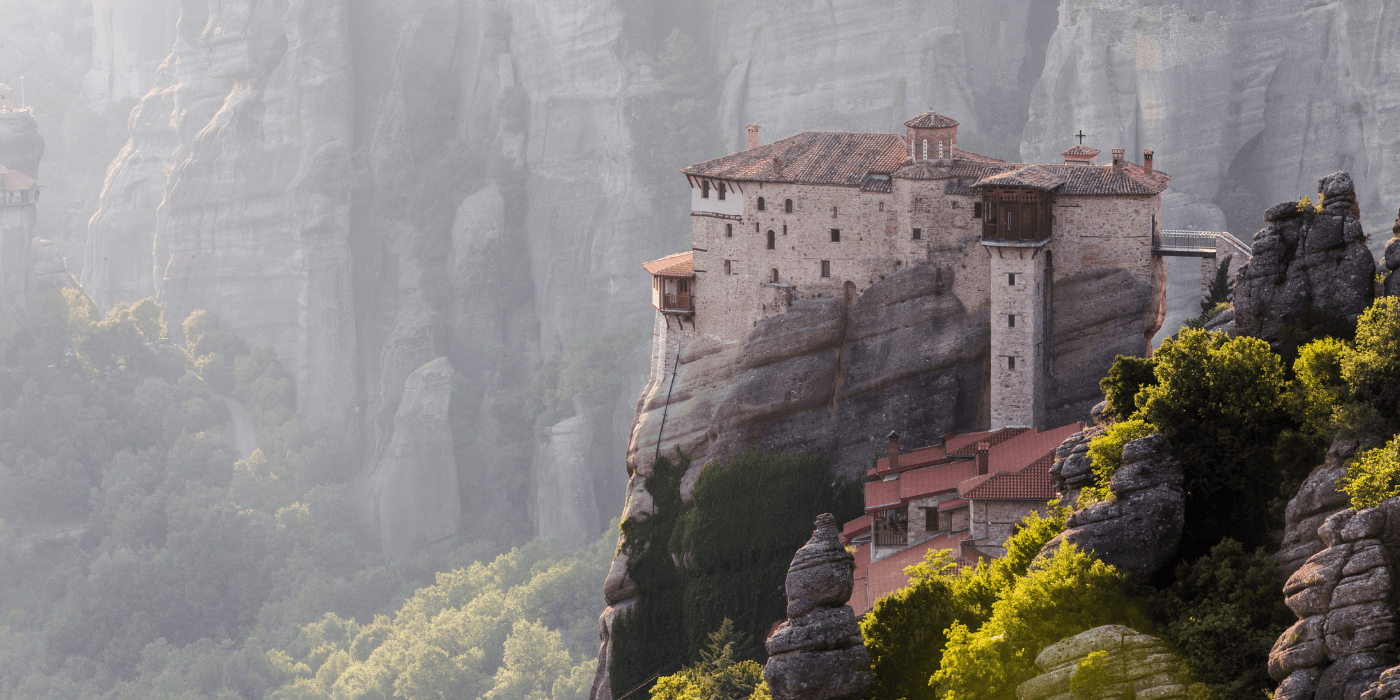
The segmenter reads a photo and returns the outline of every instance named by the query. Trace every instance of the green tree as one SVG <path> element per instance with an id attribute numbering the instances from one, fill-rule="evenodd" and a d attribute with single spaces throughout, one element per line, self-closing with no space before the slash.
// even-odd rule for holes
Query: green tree
<path id="1" fill-rule="evenodd" d="M 1136 398 L 1143 388 L 1157 383 L 1153 359 L 1122 355 L 1118 355 L 1107 376 L 1100 381 L 1100 387 L 1106 398 L 1106 413 L 1115 420 L 1121 421 L 1129 418 L 1137 411 Z"/>
<path id="2" fill-rule="evenodd" d="M 1272 446 L 1284 430 L 1294 427 L 1285 399 L 1287 386 L 1281 360 L 1263 341 L 1249 337 L 1231 338 L 1225 334 L 1186 329 L 1173 339 L 1167 339 L 1154 355 L 1157 384 L 1146 387 L 1138 400 L 1139 416 L 1171 441 L 1173 454 L 1183 462 L 1186 497 L 1186 524 L 1181 545 L 1184 557 L 1200 556 L 1223 537 L 1232 536 L 1253 547 L 1268 541 L 1270 504 L 1280 476 Z"/>
<path id="3" fill-rule="evenodd" d="M 736 630 L 732 622 L 726 617 L 718 629 L 710 633 L 707 645 L 699 651 L 700 658 L 697 662 L 670 676 L 659 678 L 651 693 L 651 700 L 748 700 L 763 683 L 763 666 L 751 660 L 738 659 L 741 649 L 748 644 L 747 636 Z"/>
<path id="4" fill-rule="evenodd" d="M 1148 629 L 1149 621 L 1129 593 L 1131 581 L 1123 574 L 1066 543 L 995 602 L 991 618 L 976 631 L 959 621 L 951 624 L 940 668 L 929 681 L 943 699 L 977 698 L 988 700 L 1013 700 L 1018 685 L 1038 674 L 1033 661 L 1041 649 L 1079 632 L 1108 624 L 1121 624 L 1139 630 Z"/>
<path id="5" fill-rule="evenodd" d="M 1357 509 L 1373 507 L 1390 498 L 1400 495 L 1400 435 L 1396 435 L 1384 446 L 1359 452 L 1348 464 L 1345 475 L 1338 481 L 1338 489 L 1348 495 L 1352 507 Z"/>

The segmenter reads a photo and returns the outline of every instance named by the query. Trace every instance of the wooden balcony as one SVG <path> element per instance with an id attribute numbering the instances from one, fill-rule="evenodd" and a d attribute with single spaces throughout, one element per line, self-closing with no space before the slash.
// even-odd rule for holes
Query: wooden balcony
<path id="1" fill-rule="evenodd" d="M 876 547 L 902 547 L 908 545 L 908 535 L 907 531 L 876 530 L 873 534 L 873 545 Z"/>
<path id="2" fill-rule="evenodd" d="M 660 310 L 664 312 L 679 313 L 694 313 L 694 297 L 690 294 L 662 294 L 661 301 Z"/>

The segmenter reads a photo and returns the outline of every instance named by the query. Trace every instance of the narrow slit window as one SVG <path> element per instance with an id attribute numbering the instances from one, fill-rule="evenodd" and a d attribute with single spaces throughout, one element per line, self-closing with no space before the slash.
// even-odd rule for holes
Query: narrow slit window
<path id="1" fill-rule="evenodd" d="M 777 268 L 773 268 L 770 272 L 771 272 L 771 282 L 775 284 L 779 282 L 779 272 Z"/>
<path id="2" fill-rule="evenodd" d="M 733 237 L 733 223 L 726 223 L 725 237 L 729 238 Z"/>
<path id="3" fill-rule="evenodd" d="M 1008 273 L 1008 285 L 1013 286 L 1016 284 L 1016 273 Z"/>
<path id="4" fill-rule="evenodd" d="M 726 198 L 726 184 L 721 182 L 718 186 L 718 199 L 723 202 Z"/>
<path id="5" fill-rule="evenodd" d="M 832 228 L 834 229 L 830 229 L 830 242 L 840 242 L 841 238 L 841 233 L 840 229 L 836 229 Z"/>
<path id="6" fill-rule="evenodd" d="M 922 228 L 912 228 L 912 240 L 922 240 Z"/>
<path id="7" fill-rule="evenodd" d="M 882 201 L 878 203 L 878 210 L 882 212 L 884 211 L 884 202 Z"/>
<path id="8" fill-rule="evenodd" d="M 785 223 L 782 228 L 782 232 L 785 237 L 788 233 L 788 227 Z"/>
<path id="9" fill-rule="evenodd" d="M 727 276 L 732 274 L 732 261 L 726 259 L 723 264 L 723 270 L 725 275 Z"/>
<path id="10" fill-rule="evenodd" d="M 823 278 L 831 278 L 831 265 L 829 260 L 822 260 L 820 263 L 820 276 Z"/>
<path id="11" fill-rule="evenodd" d="M 776 249 L 776 236 L 774 230 L 769 230 L 767 233 L 767 249 L 772 250 Z"/>
<path id="12" fill-rule="evenodd" d="M 762 197 L 757 198 L 757 211 L 765 211 L 766 209 L 765 199 Z"/>
<path id="13" fill-rule="evenodd" d="M 1016 370 L 1016 357 L 1008 357 L 1008 370 Z"/>
<path id="14" fill-rule="evenodd" d="M 792 213 L 794 209 L 793 208 L 793 199 L 786 199 L 784 203 L 785 213 Z"/>
<path id="15" fill-rule="evenodd" d="M 978 201 L 973 203 L 973 218 L 978 219 L 982 219 L 983 206 L 982 202 Z"/>
<path id="16" fill-rule="evenodd" d="M 1016 328 L 1016 316 L 1013 314 L 1008 314 L 1008 328 Z"/>

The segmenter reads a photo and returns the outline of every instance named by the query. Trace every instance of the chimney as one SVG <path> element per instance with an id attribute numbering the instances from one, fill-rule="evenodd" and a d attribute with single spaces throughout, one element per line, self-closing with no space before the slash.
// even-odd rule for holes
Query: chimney
<path id="1" fill-rule="evenodd" d="M 989 442 L 979 442 L 976 449 L 977 475 L 986 475 L 989 471 L 989 451 L 991 446 Z"/>
<path id="2" fill-rule="evenodd" d="M 1150 174 L 1154 172 L 1153 161 L 1154 151 L 1150 149 L 1143 149 L 1143 166 L 1146 172 Z"/>
<path id="3" fill-rule="evenodd" d="M 1114 148 L 1112 151 L 1112 167 L 1114 172 L 1120 172 L 1123 168 L 1125 157 L 1125 149 L 1119 148 Z"/>
<path id="4" fill-rule="evenodd" d="M 893 470 L 899 466 L 899 440 L 900 436 L 897 432 L 892 430 L 887 436 L 889 443 L 889 454 L 888 463 L 889 469 Z"/>
<path id="5" fill-rule="evenodd" d="M 751 124 L 746 127 L 747 133 L 747 149 L 752 149 L 758 147 L 760 144 L 760 126 L 757 124 Z"/>
<path id="6" fill-rule="evenodd" d="M 779 157 L 775 156 L 772 159 L 773 170 L 776 177 L 781 178 L 783 175 L 783 170 L 782 163 Z"/>

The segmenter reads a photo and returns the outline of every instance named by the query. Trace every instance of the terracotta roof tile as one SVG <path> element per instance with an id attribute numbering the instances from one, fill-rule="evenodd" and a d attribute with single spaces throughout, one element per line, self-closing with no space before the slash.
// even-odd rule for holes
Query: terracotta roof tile
<path id="1" fill-rule="evenodd" d="M 980 432 L 950 437 L 947 441 L 948 454 L 970 456 L 975 455 L 977 444 L 981 442 L 989 442 L 993 447 L 1029 431 L 1025 428 L 1006 428 L 992 432 Z"/>
<path id="2" fill-rule="evenodd" d="M 862 516 L 848 522 L 844 525 L 840 536 L 843 542 L 847 543 L 856 536 L 865 532 L 869 531 L 872 525 L 870 516 L 866 515 Z"/>
<path id="3" fill-rule="evenodd" d="M 905 122 L 905 126 L 913 128 L 949 128 L 958 126 L 959 122 L 949 117 L 932 112 L 928 112 Z"/>
<path id="4" fill-rule="evenodd" d="M 1168 186 L 1171 176 L 1159 171 L 1148 172 L 1137 164 L 1125 163 L 1120 171 L 1114 171 L 1112 165 L 1093 166 L 1061 164 L 1035 165 L 1065 182 L 1053 188 L 1054 193 L 1060 195 L 1158 195 Z M 1009 170 L 1025 168 L 1022 164 L 1001 165 L 987 165 L 988 174 L 969 189 L 989 185 L 1008 184 L 995 179 Z"/>
<path id="5" fill-rule="evenodd" d="M 900 484 L 898 480 L 890 480 L 886 481 L 874 481 L 865 483 L 865 502 L 867 512 L 881 509 L 896 505 L 900 502 Z"/>
<path id="6" fill-rule="evenodd" d="M 938 510 L 941 512 L 952 510 L 967 506 L 967 500 L 960 498 L 942 502 L 938 506 Z"/>
<path id="7" fill-rule="evenodd" d="M 1020 471 L 995 473 L 972 488 L 965 491 L 961 494 L 965 499 L 988 500 L 1050 500 L 1058 495 L 1054 481 L 1049 472 L 1050 468 L 1054 461 L 1054 452 L 1051 451 Z"/>
<path id="8" fill-rule="evenodd" d="M 953 463 L 933 466 L 901 474 L 899 481 L 899 496 L 902 503 L 941 492 L 955 490 L 960 482 L 976 475 L 976 460 L 963 460 Z"/>
<path id="9" fill-rule="evenodd" d="M 892 191 L 892 180 L 888 174 L 878 173 L 873 173 L 867 175 L 861 185 L 861 191 L 865 192 L 888 193 Z"/>
<path id="10" fill-rule="evenodd" d="M 645 263 L 642 265 L 647 272 L 655 276 L 672 277 L 693 277 L 693 251 L 688 251 L 664 257 L 660 259 Z"/>
<path id="11" fill-rule="evenodd" d="M 1043 166 L 1037 165 L 1028 165 L 1018 168 L 987 176 L 976 183 L 973 187 L 1002 186 L 1019 187 L 1048 190 L 1053 190 L 1065 184 L 1066 180 L 1056 175 Z"/>
<path id="12" fill-rule="evenodd" d="M 926 553 L 932 549 L 952 550 L 955 560 L 959 560 L 960 546 L 971 534 L 967 531 L 961 531 L 927 540 L 872 563 L 870 559 L 869 545 L 859 545 L 857 552 L 856 584 L 849 604 L 858 615 L 868 612 L 878 600 L 908 585 L 908 578 L 903 574 L 906 568 L 922 562 Z M 971 562 L 957 561 L 962 566 Z"/>
<path id="13" fill-rule="evenodd" d="M 1087 158 L 1092 158 L 1097 155 L 1102 151 L 1080 144 L 1072 147 L 1061 154 L 1068 158 L 1072 157 Z"/>
<path id="14" fill-rule="evenodd" d="M 855 186 L 862 185 L 868 173 L 890 173 L 897 169 L 907 157 L 907 144 L 902 136 L 894 134 L 833 132 L 804 132 L 791 137 L 719 158 L 689 166 L 680 171 L 688 175 L 730 180 Z M 774 158 L 780 162 L 775 168 Z"/>
<path id="15" fill-rule="evenodd" d="M 0 189 L 7 191 L 24 191 L 40 184 L 32 178 L 18 171 L 11 170 L 0 164 Z"/>

